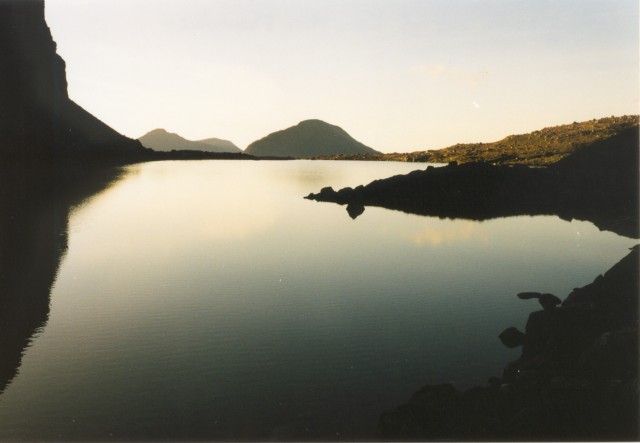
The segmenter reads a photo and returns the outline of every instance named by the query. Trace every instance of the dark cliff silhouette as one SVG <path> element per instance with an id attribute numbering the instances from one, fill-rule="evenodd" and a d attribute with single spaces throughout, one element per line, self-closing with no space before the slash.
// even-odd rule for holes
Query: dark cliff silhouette
<path id="1" fill-rule="evenodd" d="M 486 385 L 460 392 L 452 384 L 428 385 L 416 392 L 408 402 L 381 415 L 378 430 L 379 438 L 387 440 L 398 440 L 555 441 L 637 441 L 640 436 L 638 400 L 638 333 L 639 249 L 636 245 L 629 254 L 607 272 L 586 286 L 574 289 L 559 306 L 553 294 L 522 293 L 519 298 L 537 298 L 544 309 L 530 313 L 524 333 L 513 327 L 505 330 L 499 337 L 509 347 L 522 346 L 522 356 L 507 365 L 500 377 L 491 377 Z"/>
<path id="2" fill-rule="evenodd" d="M 11 175 L 14 179 L 13 184 L 24 186 L 33 186 L 57 180 L 72 181 L 81 176 L 90 175 L 93 169 L 145 161 L 171 159 L 253 159 L 254 157 L 239 154 L 235 156 L 225 153 L 204 153 L 196 151 L 170 152 L 156 152 L 143 146 L 139 141 L 125 137 L 92 115 L 70 99 L 67 92 L 66 67 L 64 60 L 56 53 L 56 46 L 45 20 L 43 0 L 1 0 L 0 5 L 0 121 L 0 167 L 5 175 Z"/>
<path id="3" fill-rule="evenodd" d="M 138 142 L 124 137 L 81 108 L 68 97 L 64 60 L 56 53 L 56 45 L 46 24 L 44 16 L 44 2 L 40 0 L 5 0 L 0 3 L 0 91 L 0 154 L 3 164 L 20 162 L 37 163 L 43 168 L 56 164 L 100 161 L 103 165 L 107 162 L 117 164 L 144 159 L 149 152 Z"/>
<path id="4" fill-rule="evenodd" d="M 49 293 L 67 246 L 68 215 L 71 207 L 104 188 L 122 173 L 119 166 L 141 161 L 169 159 L 255 159 L 240 153 L 211 153 L 187 151 L 157 153 L 118 133 L 68 98 L 64 60 L 56 53 L 56 47 L 45 21 L 43 0 L 0 0 L 0 355 L 0 394 L 17 373 L 23 353 L 33 336 L 46 325 L 49 312 Z"/>
<path id="5" fill-rule="evenodd" d="M 148 148 L 158 151 L 165 151 L 182 150 L 227 153 L 241 153 L 240 149 L 230 141 L 214 138 L 210 138 L 199 141 L 188 140 L 175 133 L 172 133 L 160 128 L 153 130 L 138 138 L 142 145 Z"/>
<path id="6" fill-rule="evenodd" d="M 357 141 L 341 128 L 318 120 L 306 120 L 293 127 L 272 133 L 265 137 L 250 144 L 245 151 L 249 154 L 263 156 L 306 158 L 317 156 L 343 154 L 363 154 L 367 153 L 374 154 L 378 152 Z"/>
<path id="7" fill-rule="evenodd" d="M 377 206 L 421 215 L 479 220 L 516 215 L 557 215 L 565 219 L 589 220 L 600 228 L 635 238 L 639 237 L 638 216 L 638 166 L 639 136 L 637 125 L 607 139 L 594 142 L 564 159 L 546 168 L 530 168 L 522 165 L 498 166 L 484 163 L 454 164 L 439 168 L 433 167 L 403 175 L 375 181 L 367 185 L 335 191 L 326 187 L 318 193 L 308 195 L 308 199 L 346 204 L 350 215 L 354 218 L 363 212 L 365 206 Z"/>
<path id="8" fill-rule="evenodd" d="M 150 151 L 137 142 L 121 135 L 85 111 L 68 97 L 64 62 L 56 52 L 56 47 L 44 17 L 44 2 L 40 0 L 2 0 L 0 4 L 0 138 L 0 392 L 17 373 L 23 351 L 35 333 L 46 324 L 49 311 L 49 292 L 67 244 L 67 219 L 70 206 L 101 188 L 119 173 L 112 167 L 149 158 Z"/>

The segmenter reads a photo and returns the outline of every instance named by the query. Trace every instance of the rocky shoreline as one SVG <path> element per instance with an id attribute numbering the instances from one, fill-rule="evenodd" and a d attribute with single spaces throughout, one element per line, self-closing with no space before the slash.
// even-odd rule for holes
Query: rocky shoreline
<path id="1" fill-rule="evenodd" d="M 558 307 L 559 299 L 551 299 L 550 294 L 523 293 L 520 298 L 538 298 L 543 309 L 531 313 L 523 333 L 512 327 L 506 329 L 499 338 L 510 347 L 523 346 L 520 358 L 508 364 L 500 377 L 491 377 L 486 385 L 460 392 L 451 384 L 427 385 L 415 393 L 408 402 L 381 415 L 378 426 L 378 437 L 383 440 L 572 440 L 584 441 L 639 440 L 638 336 L 639 247 L 635 246 L 630 253 L 608 271 L 586 286 L 574 289 Z"/>
<path id="2" fill-rule="evenodd" d="M 557 215 L 564 219 L 589 220 L 601 229 L 636 238 L 640 235 L 638 220 L 638 168 L 639 136 L 638 128 L 634 127 L 605 140 L 598 141 L 546 168 L 533 168 L 521 165 L 494 165 L 487 163 L 450 164 L 443 167 L 430 167 L 407 174 L 375 181 L 367 185 L 336 191 L 329 187 L 308 195 L 307 199 L 346 205 L 349 214 L 353 219 L 363 213 L 366 206 L 377 206 L 421 215 L 478 220 L 520 215 Z"/>
<path id="3" fill-rule="evenodd" d="M 607 272 L 586 286 L 575 289 L 562 301 L 556 295 L 525 292 L 517 295 L 526 303 L 539 303 L 542 309 L 531 313 L 522 333 L 517 327 L 507 327 L 499 338 L 508 347 L 523 346 L 520 358 L 508 364 L 500 376 L 491 377 L 486 384 L 461 392 L 451 384 L 427 385 L 415 393 L 407 403 L 381 414 L 378 425 L 378 438 L 382 440 L 509 440 L 582 441 L 639 440 L 638 337 L 639 247 L 635 246 L 629 254 Z M 327 188 L 304 198 L 346 205 L 350 217 L 355 218 L 362 214 L 367 206 L 377 206 L 421 215 L 479 220 L 516 215 L 556 215 L 562 218 L 590 221 L 600 228 L 633 238 L 640 236 L 638 176 L 639 133 L 636 127 L 589 145 L 552 165 L 542 168 L 474 163 L 433 167 L 339 191 Z"/>

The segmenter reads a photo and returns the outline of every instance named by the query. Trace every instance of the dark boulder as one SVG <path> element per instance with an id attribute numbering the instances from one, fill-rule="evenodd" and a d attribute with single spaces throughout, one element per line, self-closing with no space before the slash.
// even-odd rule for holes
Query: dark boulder
<path id="1" fill-rule="evenodd" d="M 502 332 L 499 336 L 499 338 L 504 345 L 509 348 L 514 348 L 523 345 L 525 338 L 525 334 L 514 327 L 509 327 Z"/>
<path id="2" fill-rule="evenodd" d="M 349 215 L 352 219 L 356 219 L 359 216 L 365 211 L 365 207 L 361 204 L 355 203 L 351 203 L 347 205 L 347 211 Z"/>

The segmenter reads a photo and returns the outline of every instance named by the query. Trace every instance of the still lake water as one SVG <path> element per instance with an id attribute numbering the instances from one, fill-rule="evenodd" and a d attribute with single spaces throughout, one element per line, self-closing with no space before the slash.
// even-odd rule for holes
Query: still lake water
<path id="1" fill-rule="evenodd" d="M 351 220 L 342 206 L 305 200 L 301 197 L 331 184 L 336 190 L 427 166 L 402 163 L 295 161 L 202 161 L 198 162 L 157 162 L 128 167 L 124 178 L 72 211 L 69 223 L 69 244 L 51 291 L 49 320 L 25 351 L 17 376 L 0 396 L 0 440 L 33 440 L 372 439 L 380 412 L 399 405 L 423 385 L 452 381 L 461 389 L 486 382 L 520 353 L 503 347 L 496 336 L 509 325 L 523 329 L 528 314 L 538 308 L 536 301 L 521 301 L 514 296 L 521 291 L 552 292 L 563 298 L 575 287 L 587 284 L 623 257 L 636 241 L 599 230 L 587 222 L 568 222 L 552 216 L 518 217 L 479 222 L 430 218 L 370 207 L 356 220 Z"/>

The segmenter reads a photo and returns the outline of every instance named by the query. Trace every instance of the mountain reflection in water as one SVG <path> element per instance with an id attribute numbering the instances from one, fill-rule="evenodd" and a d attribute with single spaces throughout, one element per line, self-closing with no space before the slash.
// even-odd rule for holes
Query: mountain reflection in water
<path id="1" fill-rule="evenodd" d="M 46 326 L 50 308 L 50 292 L 60 264 L 68 246 L 68 225 L 71 209 L 108 187 L 121 176 L 122 170 L 114 168 L 80 174 L 81 178 L 72 184 L 68 180 L 57 179 L 52 175 L 42 171 L 27 172 L 28 168 L 7 168 L 0 172 L 0 396 L 17 374 L 24 351 L 34 337 Z"/>

